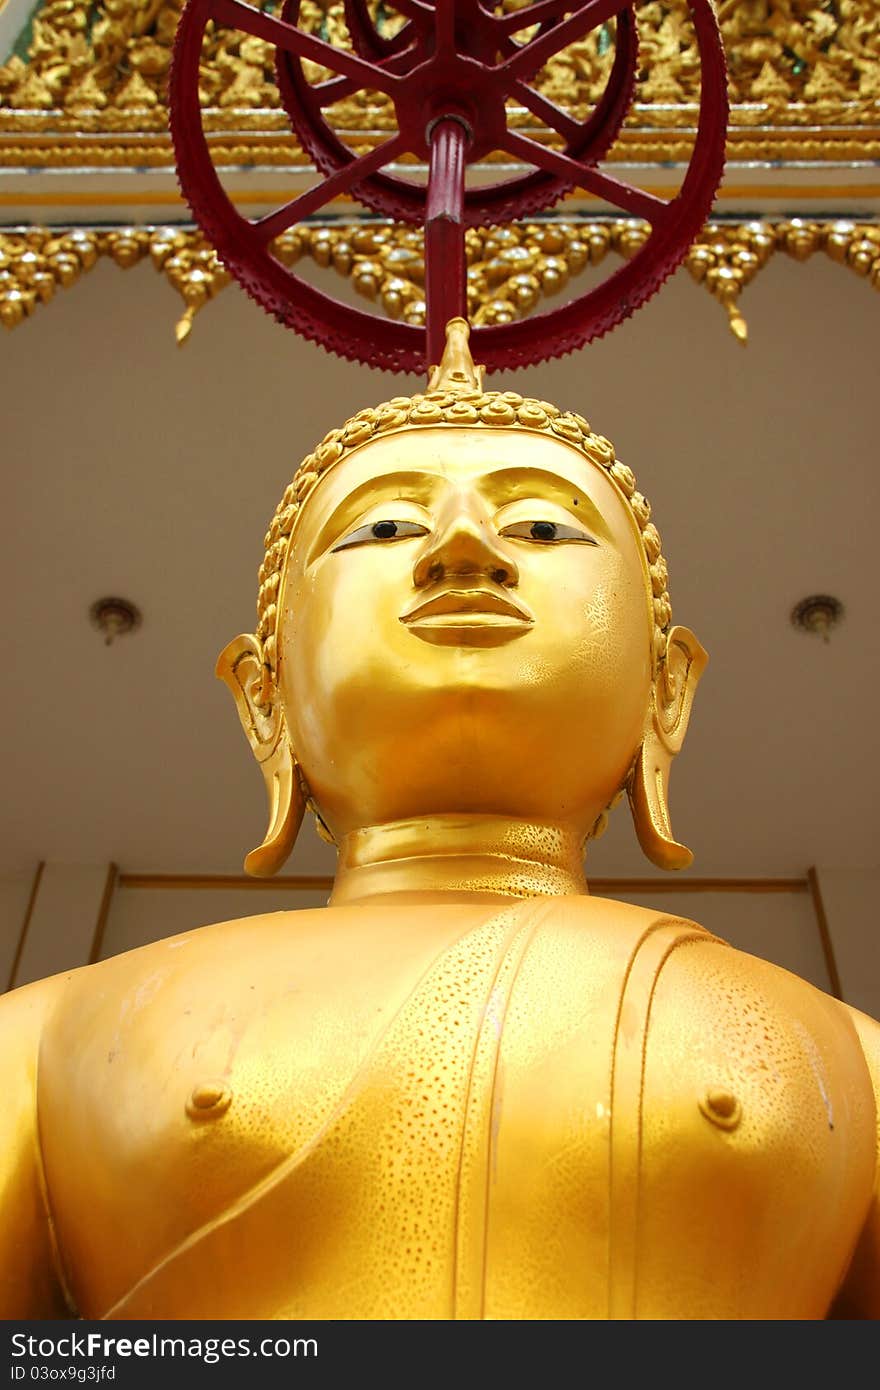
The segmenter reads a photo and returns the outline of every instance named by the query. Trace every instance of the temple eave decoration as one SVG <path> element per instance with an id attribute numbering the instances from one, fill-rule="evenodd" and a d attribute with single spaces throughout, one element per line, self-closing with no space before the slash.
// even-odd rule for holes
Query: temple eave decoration
<path id="1" fill-rule="evenodd" d="M 174 329 L 179 344 L 189 336 L 196 313 L 230 283 L 230 276 L 200 232 L 187 227 L 161 226 L 102 229 L 37 227 L 0 231 L 0 320 L 7 329 L 17 327 L 60 291 L 73 285 L 105 258 L 124 270 L 149 260 L 180 296 L 183 308 Z M 468 315 L 475 326 L 506 323 L 530 315 L 581 273 L 609 256 L 625 259 L 636 253 L 648 234 L 647 225 L 632 219 L 609 218 L 585 221 L 548 221 L 468 231 Z M 880 225 L 869 221 L 793 219 L 708 223 L 684 260 L 690 274 L 725 310 L 731 332 L 743 343 L 748 336 L 741 294 L 774 256 L 782 255 L 802 264 L 821 253 L 880 289 Z M 319 267 L 348 280 L 358 295 L 374 303 L 386 316 L 421 326 L 425 323 L 424 256 L 420 229 L 368 220 L 295 226 L 276 241 L 274 251 L 286 265 L 307 257 Z"/>
<path id="2" fill-rule="evenodd" d="M 0 50 L 0 200 L 0 322 L 14 328 L 105 258 L 126 269 L 148 259 L 182 298 L 176 339 L 186 341 L 196 313 L 230 281 L 172 187 L 167 81 L 182 0 L 6 0 Z M 827 255 L 880 289 L 880 225 L 873 219 L 880 179 L 880 0 L 721 0 L 717 7 L 728 69 L 727 178 L 710 221 L 685 260 L 692 277 L 720 303 L 735 337 L 747 340 L 742 291 L 779 254 L 803 263 Z M 573 198 L 556 219 L 472 230 L 468 234 L 468 311 L 475 325 L 506 323 L 538 311 L 571 280 L 606 257 L 627 259 L 642 245 L 648 229 L 636 219 Z M 256 170 L 301 187 L 319 177 L 310 154 L 292 133 L 275 80 L 272 46 L 261 38 L 211 24 L 204 39 L 199 84 L 205 135 L 214 166 L 251 180 L 245 198 L 258 203 Z M 642 181 L 673 180 L 692 155 L 700 94 L 699 57 L 685 3 L 639 4 L 636 96 L 607 162 L 639 169 Z M 421 326 L 425 312 L 424 255 L 419 230 L 367 216 L 343 194 L 327 217 L 290 228 L 274 247 L 282 262 L 309 259 L 391 318 Z M 538 141 L 560 143 L 566 116 L 582 122 L 602 99 L 615 57 L 614 21 L 556 53 L 532 82 L 534 110 L 508 103 L 508 123 Z M 385 140 L 396 119 L 389 97 L 360 90 L 327 107 L 328 121 L 357 155 Z M 342 0 L 301 0 L 298 24 L 337 47 L 351 48 Z M 391 38 L 403 19 L 379 0 L 369 6 L 377 30 Z M 62 170 L 85 190 L 76 207 L 51 198 Z M 137 189 L 150 186 L 150 200 L 122 226 Z M 126 185 L 115 201 L 93 185 L 115 179 Z M 305 78 L 320 81 L 327 71 L 304 59 Z M 537 118 L 559 111 L 558 131 Z M 503 0 L 503 10 L 517 10 L 523 0 Z M 280 0 L 269 0 L 263 10 L 280 11 Z"/>
<path id="3" fill-rule="evenodd" d="M 880 8 L 879 0 L 839 0 L 818 5 L 800 0 L 728 0 L 717 7 L 729 72 L 730 150 L 738 158 L 793 158 L 806 147 L 864 158 L 866 139 L 876 146 L 880 132 Z M 102 137 L 103 160 L 110 163 L 115 140 L 133 134 L 165 136 L 167 129 L 167 77 L 180 7 L 178 0 L 47 0 L 24 23 L 11 55 L 0 69 L 0 133 L 11 146 L 6 158 L 27 158 L 9 137 L 55 133 L 61 154 L 65 137 L 84 133 Z M 675 158 L 682 134 L 692 128 L 700 87 L 695 41 L 682 5 L 654 3 L 639 6 L 639 71 L 634 105 L 623 132 L 618 159 L 651 145 L 654 159 Z M 272 46 L 255 36 L 213 26 L 205 47 L 200 88 L 208 128 L 220 135 L 241 134 L 262 137 L 261 158 L 271 163 L 290 162 L 293 146 L 274 80 Z M 605 90 L 613 58 L 613 29 L 607 25 L 552 57 L 533 83 L 537 93 L 582 120 Z M 365 143 L 393 126 L 394 114 L 388 98 L 377 92 L 359 92 L 334 104 L 329 119 L 338 130 L 364 132 Z M 350 47 L 341 2 L 303 0 L 298 23 L 339 47 Z M 150 162 L 173 164 L 169 141 L 150 145 Z M 512 113 L 512 124 L 534 124 L 533 113 L 523 108 Z M 130 163 L 125 140 L 116 147 L 120 164 Z M 304 63 L 307 78 L 324 75 L 315 64 Z M 516 0 L 507 0 L 504 9 L 517 9 Z"/>

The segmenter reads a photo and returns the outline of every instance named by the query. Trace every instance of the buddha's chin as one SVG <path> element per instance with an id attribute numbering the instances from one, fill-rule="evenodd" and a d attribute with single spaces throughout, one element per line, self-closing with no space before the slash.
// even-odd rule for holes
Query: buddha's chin
<path id="1" fill-rule="evenodd" d="M 292 745 L 314 799 L 335 833 L 420 815 L 457 813 L 506 816 L 543 823 L 577 824 L 621 786 L 641 741 L 648 690 L 634 681 L 626 697 L 611 700 L 603 680 L 588 681 L 581 666 L 549 671 L 505 660 L 501 652 L 468 651 L 462 659 L 448 648 L 430 648 L 410 638 L 413 652 L 435 651 L 437 660 L 392 663 L 383 686 L 376 669 L 350 669 L 344 682 L 325 680 L 320 700 L 304 698 L 321 685 L 315 678 L 288 686 L 285 702 Z"/>
<path id="2" fill-rule="evenodd" d="M 307 753 L 302 759 L 303 771 L 316 802 L 334 832 L 343 835 L 354 829 L 418 817 L 454 814 L 503 817 L 537 823 L 580 827 L 586 831 L 623 782 L 639 745 L 636 732 L 622 738 L 620 729 L 593 730 L 596 739 L 581 736 L 563 720 L 545 720 L 539 728 L 487 722 L 471 723 L 462 709 L 457 719 L 405 728 L 401 720 L 393 729 L 386 727 L 373 743 L 348 741 L 349 755 L 333 761 Z"/>

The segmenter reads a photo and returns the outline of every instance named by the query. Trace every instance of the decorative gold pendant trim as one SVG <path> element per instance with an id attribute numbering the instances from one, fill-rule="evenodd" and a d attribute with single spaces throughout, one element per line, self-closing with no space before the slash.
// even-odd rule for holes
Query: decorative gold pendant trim
<path id="1" fill-rule="evenodd" d="M 174 331 L 180 344 L 189 336 L 196 313 L 228 283 L 230 278 L 211 247 L 197 230 L 167 226 L 118 228 L 111 230 L 29 228 L 0 232 L 0 320 L 6 328 L 16 327 L 54 296 L 57 289 L 70 287 L 104 257 L 126 270 L 148 258 L 179 294 L 185 306 Z M 474 325 L 499 324 L 525 317 L 589 266 L 600 263 L 610 254 L 625 259 L 633 255 L 648 237 L 648 225 L 632 219 L 545 221 L 467 231 L 469 318 Z M 872 221 L 792 219 L 710 223 L 696 240 L 685 261 L 691 274 L 724 307 L 732 333 L 745 344 L 747 329 L 740 302 L 743 290 L 778 252 L 802 263 L 820 251 L 880 289 L 880 225 Z M 425 320 L 423 243 L 421 229 L 375 221 L 336 222 L 295 226 L 274 242 L 275 255 L 287 266 L 305 258 L 350 280 L 355 291 L 391 318 L 422 326 Z"/>

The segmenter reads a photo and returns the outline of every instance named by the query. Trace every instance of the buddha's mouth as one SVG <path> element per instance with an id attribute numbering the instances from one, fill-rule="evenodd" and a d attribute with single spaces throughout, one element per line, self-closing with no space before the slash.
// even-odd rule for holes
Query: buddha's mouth
<path id="1" fill-rule="evenodd" d="M 534 623 L 534 616 L 526 606 L 502 590 L 483 586 L 465 586 L 460 584 L 454 587 L 447 585 L 435 589 L 426 597 L 421 595 L 401 616 L 400 621 L 425 640 L 443 644 L 491 645 L 524 634 Z"/>

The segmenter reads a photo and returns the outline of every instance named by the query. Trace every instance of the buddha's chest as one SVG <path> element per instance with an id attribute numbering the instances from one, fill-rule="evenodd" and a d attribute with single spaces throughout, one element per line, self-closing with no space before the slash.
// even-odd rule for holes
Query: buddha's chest
<path id="1" fill-rule="evenodd" d="M 93 1110 L 77 1141 L 89 1150 L 78 1193 L 93 1215 L 69 1243 L 81 1269 L 117 1267 L 103 1290 L 82 1284 L 87 1311 L 125 1317 L 522 1318 L 753 1316 L 756 1281 L 765 1300 L 785 1296 L 795 1272 L 808 1315 L 831 1292 L 845 1252 L 832 1227 L 852 1221 L 841 1193 L 860 1146 L 848 1134 L 856 1110 L 809 1034 L 802 1050 L 812 1065 L 792 1068 L 779 1041 L 747 1046 L 721 1021 L 695 1045 L 694 1026 L 667 1006 L 658 983 L 676 932 L 629 950 L 544 929 L 527 916 L 451 945 L 403 992 L 383 1002 L 376 1017 L 317 1007 L 307 991 L 269 1006 L 218 1011 L 176 1031 L 172 1046 L 148 1030 L 139 1047 L 124 1047 L 113 1095 Z M 799 1266 L 819 1253 L 820 1278 L 805 1282 Z M 815 1211 L 832 1205 L 826 1232 Z"/>

